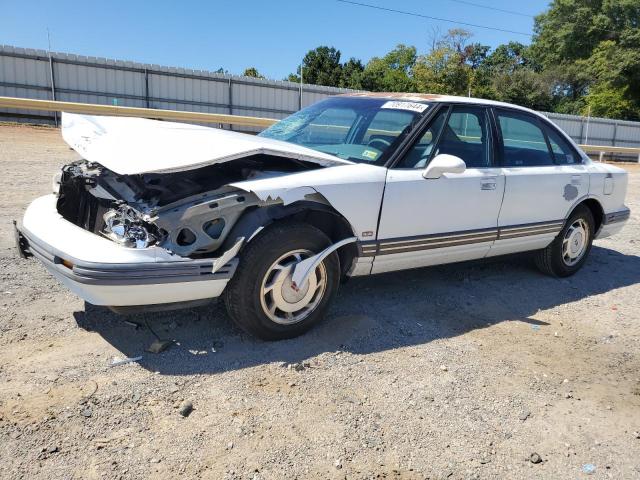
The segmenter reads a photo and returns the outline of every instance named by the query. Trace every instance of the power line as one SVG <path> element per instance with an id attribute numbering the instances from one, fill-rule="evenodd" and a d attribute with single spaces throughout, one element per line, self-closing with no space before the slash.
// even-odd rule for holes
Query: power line
<path id="1" fill-rule="evenodd" d="M 535 16 L 529 14 L 498 8 L 485 5 L 464 0 L 448 0 L 450 1 L 475 7 L 487 9 L 519 16 L 530 18 L 535 18 Z"/>
<path id="2" fill-rule="evenodd" d="M 459 25 L 461 25 L 478 28 L 515 34 L 531 37 L 534 36 L 530 33 L 527 33 L 483 25 L 457 21 L 449 19 L 442 18 L 411 12 L 394 9 L 348 0 L 335 0 L 339 2 L 384 11 L 405 15 L 428 19 Z"/>
<path id="3" fill-rule="evenodd" d="M 472 2 L 464 0 L 448 0 L 450 1 L 486 9 L 493 10 L 505 13 L 531 18 L 535 18 L 537 16 L 518 12 L 510 10 L 502 9 L 485 5 Z M 588 28 L 595 30 L 612 33 L 619 33 L 619 31 L 600 27 L 593 25 Z"/>

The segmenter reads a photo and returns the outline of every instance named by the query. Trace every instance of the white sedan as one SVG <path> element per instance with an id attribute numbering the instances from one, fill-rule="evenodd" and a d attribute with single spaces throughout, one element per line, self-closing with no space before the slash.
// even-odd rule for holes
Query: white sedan
<path id="1" fill-rule="evenodd" d="M 57 279 L 89 303 L 108 306 L 123 313 L 144 309 L 169 309 L 195 305 L 223 295 L 230 316 L 245 330 L 265 339 L 289 338 L 301 334 L 323 318 L 343 278 L 532 251 L 541 270 L 556 277 L 572 275 L 584 265 L 594 239 L 618 232 L 630 216 L 624 203 L 628 176 L 621 168 L 592 162 L 566 134 L 539 113 L 513 105 L 460 97 L 402 94 L 354 94 L 328 98 L 275 124 L 257 136 L 197 126 L 140 119 L 63 114 L 63 137 L 84 159 L 65 166 L 54 178 L 53 193 L 33 200 L 16 232 L 21 253 L 36 256 Z"/>

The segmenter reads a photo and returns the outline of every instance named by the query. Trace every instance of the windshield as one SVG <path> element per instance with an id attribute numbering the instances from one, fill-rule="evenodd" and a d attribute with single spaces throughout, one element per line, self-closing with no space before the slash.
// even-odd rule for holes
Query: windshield
<path id="1" fill-rule="evenodd" d="M 304 109 L 278 122 L 262 132 L 259 136 L 280 140 L 303 146 L 344 159 L 361 163 L 382 164 L 393 150 L 394 144 L 414 126 L 416 120 L 428 109 L 429 104 L 403 101 L 390 101 L 386 99 L 346 97 L 331 97 Z"/>

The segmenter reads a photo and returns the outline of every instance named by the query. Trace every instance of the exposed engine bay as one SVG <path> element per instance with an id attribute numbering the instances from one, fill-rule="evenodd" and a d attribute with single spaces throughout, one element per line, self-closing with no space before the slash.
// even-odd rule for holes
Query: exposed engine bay
<path id="1" fill-rule="evenodd" d="M 58 191 L 57 211 L 67 220 L 85 229 L 108 238 L 126 247 L 141 248 L 156 245 L 181 256 L 190 257 L 208 256 L 222 246 L 233 226 L 246 210 L 282 202 L 278 200 L 260 200 L 256 195 L 228 186 L 229 183 L 322 168 L 318 164 L 275 156 L 260 154 L 232 161 L 174 173 L 147 173 L 131 175 L 120 175 L 98 164 L 82 160 L 66 165 L 54 179 L 54 190 Z"/>

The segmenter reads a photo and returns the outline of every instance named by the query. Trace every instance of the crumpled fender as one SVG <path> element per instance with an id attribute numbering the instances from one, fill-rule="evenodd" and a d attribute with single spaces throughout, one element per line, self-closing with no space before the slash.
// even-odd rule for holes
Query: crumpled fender
<path id="1" fill-rule="evenodd" d="M 318 169 L 275 177 L 243 181 L 230 184 L 232 187 L 253 193 L 263 201 L 281 200 L 284 205 L 307 199 L 315 194 L 320 194 L 329 202 L 332 207 L 346 219 L 359 239 L 375 237 L 386 176 L 386 168 L 364 164 L 355 164 Z"/>

